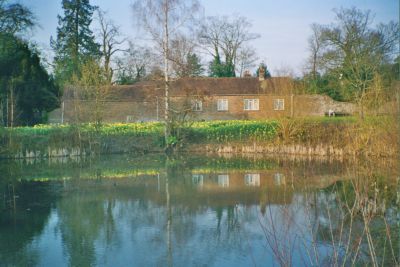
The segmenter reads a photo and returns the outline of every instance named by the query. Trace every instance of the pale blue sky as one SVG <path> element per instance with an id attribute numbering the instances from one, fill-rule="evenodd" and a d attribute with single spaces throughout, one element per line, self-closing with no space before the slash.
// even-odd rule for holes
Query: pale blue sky
<path id="1" fill-rule="evenodd" d="M 363 10 L 371 10 L 375 17 L 375 22 L 387 22 L 391 20 L 399 21 L 399 0 L 276 0 L 200 0 L 204 9 L 205 16 L 238 14 L 247 17 L 253 24 L 253 31 L 262 36 L 257 40 L 253 41 L 252 46 L 256 49 L 260 59 L 266 62 L 273 75 L 281 69 L 291 69 L 297 74 L 301 73 L 302 67 L 307 57 L 307 39 L 310 34 L 310 27 L 311 23 L 328 24 L 332 22 L 335 14 L 331 11 L 335 8 L 354 6 Z M 41 27 L 35 31 L 32 37 L 41 47 L 49 48 L 50 35 L 55 36 L 57 24 L 57 14 L 61 14 L 61 0 L 19 0 L 34 10 Z M 134 28 L 131 7 L 132 0 L 91 0 L 91 4 L 96 5 L 107 11 L 109 16 L 119 25 L 126 36 L 134 40 L 136 33 Z"/>

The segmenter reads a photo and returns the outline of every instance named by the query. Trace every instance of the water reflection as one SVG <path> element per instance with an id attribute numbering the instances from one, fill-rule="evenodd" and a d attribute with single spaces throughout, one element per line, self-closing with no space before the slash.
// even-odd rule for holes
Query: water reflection
<path id="1" fill-rule="evenodd" d="M 186 155 L 171 159 L 155 155 L 141 158 L 131 158 L 116 156 L 106 158 L 49 162 L 2 162 L 0 183 L 3 200 L 0 205 L 0 266 L 248 266 L 283 265 L 288 266 L 374 264 L 394 266 L 399 263 L 399 203 L 397 170 L 391 166 L 320 160 L 279 159 L 235 157 L 227 158 Z"/>

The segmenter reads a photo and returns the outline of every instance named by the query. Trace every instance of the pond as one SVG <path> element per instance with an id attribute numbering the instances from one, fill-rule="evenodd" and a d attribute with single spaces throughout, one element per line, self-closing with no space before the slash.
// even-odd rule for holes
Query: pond
<path id="1" fill-rule="evenodd" d="M 0 162 L 0 266 L 301 266 L 364 265 L 397 266 L 400 259 L 400 242 L 399 175 L 396 162 L 384 161 L 316 159 L 304 158 L 278 158 L 259 156 L 178 155 L 171 159 L 159 154 L 139 157 L 117 155 L 97 158 L 81 158 Z"/>

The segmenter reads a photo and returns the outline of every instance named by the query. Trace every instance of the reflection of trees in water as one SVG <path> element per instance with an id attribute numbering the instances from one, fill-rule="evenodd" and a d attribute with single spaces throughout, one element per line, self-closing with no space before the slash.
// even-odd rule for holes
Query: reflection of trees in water
<path id="1" fill-rule="evenodd" d="M 74 207 L 60 206 L 63 221 L 74 232 L 71 238 L 64 241 L 71 243 L 67 248 L 86 252 L 83 263 L 95 262 L 95 244 L 109 247 L 115 252 L 117 248 L 126 246 L 126 236 L 129 235 L 129 243 L 138 244 L 135 263 L 139 265 L 158 265 L 186 263 L 193 265 L 210 265 L 218 261 L 222 251 L 224 256 L 232 253 L 243 255 L 249 253 L 248 239 L 257 236 L 254 229 L 249 230 L 249 226 L 258 215 L 261 220 L 268 249 L 275 257 L 276 261 L 282 265 L 288 265 L 299 263 L 321 265 L 331 265 L 352 264 L 353 260 L 359 262 L 370 263 L 371 251 L 371 238 L 376 261 L 381 263 L 384 255 L 386 264 L 396 263 L 394 256 L 398 258 L 399 228 L 395 224 L 398 211 L 394 211 L 396 194 L 387 182 L 377 179 L 358 184 L 353 181 L 339 182 L 326 189 L 318 191 L 312 189 L 299 192 L 291 187 L 275 196 L 269 190 L 260 192 L 268 198 L 260 201 L 266 208 L 261 214 L 243 205 L 233 206 L 215 202 L 194 205 L 193 195 L 195 191 L 184 168 L 179 167 L 170 169 L 161 175 L 160 190 L 155 197 L 155 188 L 142 192 L 136 199 L 134 189 L 131 196 L 121 197 L 117 190 L 112 194 L 98 194 L 91 200 L 87 194 L 77 195 L 79 201 L 75 200 L 68 204 Z M 78 213 L 73 220 L 78 220 L 83 226 L 68 221 L 69 214 Z M 271 201 L 271 197 L 281 198 L 286 192 L 288 201 Z M 391 241 L 386 232 L 389 228 L 391 233 Z M 74 246 L 80 242 L 88 245 Z M 73 254 L 76 259 L 83 255 Z M 354 209 L 349 215 L 349 207 Z M 91 229 L 85 229 L 89 224 Z M 71 202 L 66 198 L 65 203 Z M 94 202 L 104 203 L 99 205 Z"/>
<path id="2" fill-rule="evenodd" d="M 278 205 L 267 205 L 265 210 L 260 215 L 260 224 L 264 232 L 267 248 L 281 266 L 301 265 L 330 266 L 352 265 L 357 264 L 376 266 L 398 266 L 400 257 L 400 238 L 398 185 L 386 175 L 376 173 L 370 169 L 360 169 L 355 172 L 351 170 L 347 173 L 347 177 L 358 177 L 352 180 L 345 180 L 337 182 L 325 189 L 317 191 L 311 188 L 297 191 L 291 203 L 285 203 Z"/>
<path id="3" fill-rule="evenodd" d="M 366 264 L 374 266 L 386 265 L 393 266 L 399 264 L 400 227 L 397 223 L 399 212 L 396 202 L 396 186 L 383 177 L 370 174 L 354 180 L 343 182 L 338 182 L 325 190 L 318 193 L 316 202 L 312 202 L 308 198 L 306 203 L 310 212 L 318 214 L 315 220 L 319 226 L 314 233 L 315 242 L 321 242 L 332 250 L 331 256 L 325 258 L 320 262 L 332 265 L 353 264 Z"/>
<path id="4" fill-rule="evenodd" d="M 15 206 L 4 205 L 0 211 L 0 266 L 33 266 L 37 264 L 39 256 L 34 245 L 30 242 L 42 233 L 45 225 L 49 218 L 52 204 L 55 200 L 55 195 L 50 185 L 39 183 L 27 183 L 14 181 L 10 184 L 13 186 L 13 193 L 16 198 Z M 3 195 L 9 191 L 11 185 L 2 186 L 0 191 Z"/>
<path id="5" fill-rule="evenodd" d="M 76 189 L 67 193 L 58 204 L 60 228 L 68 257 L 69 255 L 71 265 L 111 264 L 110 255 L 117 255 L 118 248 L 126 247 L 129 243 L 134 244 L 135 251 L 133 253 L 136 265 L 165 265 L 168 260 L 168 244 L 171 243 L 172 253 L 171 262 L 181 264 L 189 262 L 195 265 L 211 264 L 220 256 L 217 251 L 226 253 L 235 252 L 240 252 L 244 253 L 246 248 L 243 244 L 244 235 L 237 212 L 235 207 L 210 208 L 206 205 L 195 208 L 188 207 L 183 203 L 171 201 L 169 210 L 167 202 L 159 203 L 147 200 L 146 196 L 136 200 L 134 196 L 125 198 L 118 195 L 118 188 L 114 193 L 100 192 L 92 193 Z M 95 256 L 99 247 L 109 247 L 104 253 L 110 253 L 103 262 Z M 168 240 L 168 219 L 170 215 L 170 240 Z M 209 215 L 210 221 L 202 222 L 202 216 Z M 166 199 L 165 191 L 159 193 Z M 172 191 L 170 197 L 174 198 Z"/>
<path id="6" fill-rule="evenodd" d="M 96 255 L 96 242 L 101 236 L 103 245 L 111 244 L 114 238 L 115 219 L 112 213 L 113 206 L 115 205 L 114 200 L 105 198 L 104 195 L 94 192 L 80 191 L 76 188 L 78 192 L 74 192 L 72 197 L 65 197 L 60 200 L 57 205 L 60 224 L 59 227 L 69 260 L 70 266 L 92 266 L 96 264 Z"/>

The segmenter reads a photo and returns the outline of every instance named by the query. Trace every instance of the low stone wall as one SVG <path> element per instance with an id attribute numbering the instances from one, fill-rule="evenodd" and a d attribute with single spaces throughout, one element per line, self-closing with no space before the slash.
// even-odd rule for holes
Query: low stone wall
<path id="1" fill-rule="evenodd" d="M 134 140 L 121 136 L 122 137 L 117 137 L 87 140 L 82 141 L 80 145 L 72 143 L 68 146 L 65 142 L 57 144 L 29 145 L 21 145 L 10 148 L 10 147 L 5 151 L 0 151 L 0 159 L 21 159 L 44 158 L 51 158 L 64 157 L 68 158 L 79 157 L 83 157 L 102 154 L 102 155 L 111 154 L 140 154 L 152 152 L 163 152 L 163 147 L 155 145 L 154 140 L 149 140 L 145 137 L 141 138 L 137 138 Z"/>
<path id="2" fill-rule="evenodd" d="M 43 158 L 64 157 L 69 157 L 86 156 L 86 151 L 82 150 L 78 147 L 70 148 L 54 148 L 48 147 L 47 149 L 43 150 L 34 150 L 36 151 L 30 150 L 20 151 L 12 156 L 11 154 L 11 157 L 15 159 L 30 158 Z"/>
<path id="3" fill-rule="evenodd" d="M 334 100 L 327 96 L 321 95 L 295 95 L 294 98 L 294 117 L 317 116 L 324 116 L 329 110 L 333 110 L 336 113 L 353 114 L 357 113 L 357 107 L 355 104 L 347 102 L 339 102 Z"/>
<path id="4" fill-rule="evenodd" d="M 196 145 L 192 145 L 185 149 L 186 152 L 212 153 L 223 154 L 255 154 L 278 155 L 288 155 L 311 156 L 317 156 L 339 158 L 363 156 L 382 157 L 397 157 L 397 150 L 392 147 L 387 147 L 378 152 L 370 151 L 364 151 L 364 153 L 360 155 L 355 150 L 350 147 L 337 147 L 330 145 L 323 144 L 313 145 L 289 144 L 259 144 L 255 143 L 251 144 L 209 144 L 200 146 Z"/>
<path id="5" fill-rule="evenodd" d="M 340 158 L 361 156 L 355 150 L 350 147 L 336 147 L 332 145 L 321 144 L 315 145 L 264 143 L 256 143 L 248 144 L 238 143 L 216 144 L 210 143 L 208 144 L 189 144 L 181 149 L 184 152 L 228 154 L 254 154 L 277 155 L 289 155 L 316 156 Z M 132 142 L 119 140 L 111 142 L 103 143 L 101 147 L 91 148 L 85 145 L 85 148 L 75 147 L 56 148 L 48 147 L 41 150 L 31 150 L 27 149 L 10 154 L 1 154 L 0 158 L 24 159 L 39 158 L 52 158 L 63 157 L 68 158 L 90 156 L 96 154 L 134 154 L 157 153 L 164 152 L 164 148 L 141 142 Z M 388 157 L 394 157 L 398 154 L 395 147 L 387 147 L 378 152 L 370 151 L 364 151 L 363 156 Z"/>

